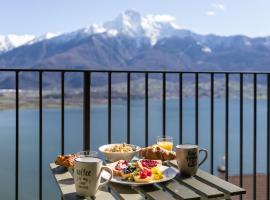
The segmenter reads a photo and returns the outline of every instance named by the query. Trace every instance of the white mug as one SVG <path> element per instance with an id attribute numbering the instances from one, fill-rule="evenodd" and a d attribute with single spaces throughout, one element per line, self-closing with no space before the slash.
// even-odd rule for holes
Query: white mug
<path id="1" fill-rule="evenodd" d="M 75 159 L 74 172 L 74 179 L 76 191 L 77 194 L 83 196 L 89 197 L 95 196 L 97 190 L 104 186 L 106 184 L 111 180 L 113 175 L 112 171 L 109 167 L 103 166 L 102 161 L 101 159 L 92 157 L 79 157 Z M 102 170 L 107 170 L 110 174 L 110 178 L 104 182 L 100 184 L 101 174 Z"/>
<path id="2" fill-rule="evenodd" d="M 199 146 L 191 144 L 184 144 L 180 145 L 177 145 L 176 148 L 176 158 L 178 167 L 181 175 L 188 176 L 193 176 L 195 175 L 197 171 L 199 166 L 205 162 L 208 156 L 208 151 L 205 149 L 199 148 Z M 205 151 L 205 156 L 201 162 L 198 162 L 199 153 L 203 151 L 204 153 Z"/>

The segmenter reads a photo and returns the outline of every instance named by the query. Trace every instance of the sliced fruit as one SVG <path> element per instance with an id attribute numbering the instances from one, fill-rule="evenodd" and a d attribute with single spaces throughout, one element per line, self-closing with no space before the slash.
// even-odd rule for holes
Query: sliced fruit
<path id="1" fill-rule="evenodd" d="M 163 174 L 158 167 L 154 167 L 151 169 L 151 173 L 152 172 L 154 176 L 154 180 L 159 180 L 164 178 L 164 175 Z"/>
<path id="2" fill-rule="evenodd" d="M 139 175 L 133 177 L 135 182 L 142 183 L 147 183 L 152 181 L 154 177 L 153 174 L 150 176 L 145 177 L 147 178 L 141 178 L 141 176 Z"/>

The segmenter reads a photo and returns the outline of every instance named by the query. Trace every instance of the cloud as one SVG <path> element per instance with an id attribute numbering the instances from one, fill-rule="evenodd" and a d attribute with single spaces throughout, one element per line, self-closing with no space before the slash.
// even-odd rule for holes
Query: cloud
<path id="1" fill-rule="evenodd" d="M 216 10 L 223 11 L 225 10 L 225 5 L 220 3 L 218 4 L 211 4 L 211 7 Z"/>
<path id="2" fill-rule="evenodd" d="M 171 22 L 175 21 L 175 18 L 169 15 L 156 15 L 154 16 L 156 21 L 161 22 Z"/>
<path id="3" fill-rule="evenodd" d="M 176 29 L 182 29 L 186 27 L 180 26 L 176 23 L 176 18 L 172 16 L 168 15 L 163 15 L 165 14 L 159 15 L 148 14 L 148 15 L 145 16 L 145 18 L 149 21 L 147 22 L 148 24 L 150 20 L 151 23 L 156 23 L 154 22 L 161 23 L 168 23 Z M 143 19 L 144 22 L 144 17 Z"/>
<path id="4" fill-rule="evenodd" d="M 207 10 L 206 15 L 211 16 L 217 15 L 216 14 L 216 12 L 212 11 L 208 11 Z"/>
<path id="5" fill-rule="evenodd" d="M 210 5 L 210 9 L 204 13 L 208 16 L 213 16 L 219 13 L 220 12 L 225 11 L 225 5 L 220 3 L 215 3 Z"/>

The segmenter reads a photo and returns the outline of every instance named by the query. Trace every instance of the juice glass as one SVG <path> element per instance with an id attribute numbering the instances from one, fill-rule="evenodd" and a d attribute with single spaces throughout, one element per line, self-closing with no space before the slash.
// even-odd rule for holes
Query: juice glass
<path id="1" fill-rule="evenodd" d="M 162 148 L 167 149 L 165 150 L 172 151 L 173 149 L 173 138 L 170 136 L 162 137 L 158 136 L 157 139 L 157 145 Z"/>
<path id="2" fill-rule="evenodd" d="M 77 156 L 80 157 L 89 157 L 98 158 L 98 152 L 97 151 L 87 150 L 85 151 L 81 151 L 77 153 Z"/>

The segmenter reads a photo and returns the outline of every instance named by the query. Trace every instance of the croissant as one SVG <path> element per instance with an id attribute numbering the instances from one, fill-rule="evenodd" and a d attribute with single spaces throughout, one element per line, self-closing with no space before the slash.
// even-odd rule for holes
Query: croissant
<path id="1" fill-rule="evenodd" d="M 70 154 L 68 155 L 58 155 L 56 161 L 55 159 L 55 164 L 69 168 L 73 168 L 74 166 L 74 161 L 77 156 L 74 154 Z"/>
<path id="2" fill-rule="evenodd" d="M 172 160 L 176 159 L 176 155 L 175 152 L 166 150 L 167 149 L 162 148 L 157 145 L 151 145 L 153 146 L 146 147 L 141 149 L 139 153 L 140 157 L 146 158 L 146 159 L 163 160 L 163 161 L 168 160 Z"/>

